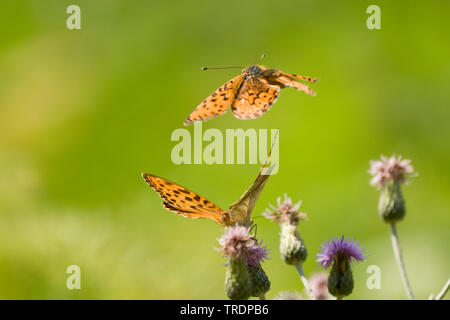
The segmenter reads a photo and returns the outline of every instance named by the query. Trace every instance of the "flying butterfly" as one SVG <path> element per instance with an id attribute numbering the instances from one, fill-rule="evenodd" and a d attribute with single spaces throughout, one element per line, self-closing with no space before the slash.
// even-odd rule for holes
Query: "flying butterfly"
<path id="1" fill-rule="evenodd" d="M 242 73 L 229 81 L 215 91 L 200 104 L 188 117 L 183 124 L 188 125 L 195 121 L 205 121 L 223 114 L 231 107 L 233 113 L 236 118 L 244 120 L 249 119 L 253 119 L 262 116 L 277 100 L 280 90 L 286 87 L 292 87 L 313 96 L 317 94 L 308 86 L 298 81 L 306 81 L 312 83 L 316 82 L 319 78 L 315 78 L 293 74 L 274 69 L 268 69 L 260 65 L 255 64 L 243 69 Z M 213 69 L 223 69 L 221 68 L 209 68 L 203 67 L 202 70 Z M 240 67 L 230 67 L 233 68 L 242 68 Z"/>
<path id="2" fill-rule="evenodd" d="M 163 207 L 170 211 L 174 212 L 187 218 L 204 218 L 212 220 L 222 226 L 229 226 L 235 224 L 243 225 L 249 227 L 253 224 L 251 214 L 262 191 L 275 165 L 268 167 L 269 158 L 274 147 L 276 139 L 272 146 L 265 164 L 255 180 L 248 190 L 246 190 L 239 200 L 230 206 L 228 210 L 224 210 L 212 202 L 200 195 L 184 187 L 166 179 L 146 173 L 142 173 L 142 177 L 152 189 L 156 191 L 163 200 Z"/>

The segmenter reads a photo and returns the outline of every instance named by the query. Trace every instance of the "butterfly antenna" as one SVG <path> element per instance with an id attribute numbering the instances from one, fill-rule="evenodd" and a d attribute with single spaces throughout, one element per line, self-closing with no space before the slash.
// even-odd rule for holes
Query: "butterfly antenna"
<path id="1" fill-rule="evenodd" d="M 261 170 L 261 174 L 266 170 L 271 156 L 273 150 L 275 145 L 278 141 L 278 138 L 279 128 L 276 132 L 275 136 L 274 136 L 270 151 L 269 152 L 266 160 L 262 169 Z"/>
<path id="2" fill-rule="evenodd" d="M 217 69 L 235 69 L 237 68 L 242 69 L 245 67 L 237 66 L 231 66 L 229 67 L 201 67 L 201 70 Z"/>
<path id="3" fill-rule="evenodd" d="M 260 62 L 265 58 L 265 54 L 262 54 L 255 63 L 252 64 L 256 64 Z"/>

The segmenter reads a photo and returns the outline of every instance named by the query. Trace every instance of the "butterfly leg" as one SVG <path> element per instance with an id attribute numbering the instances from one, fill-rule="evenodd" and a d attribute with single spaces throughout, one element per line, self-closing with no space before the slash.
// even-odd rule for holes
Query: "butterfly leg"
<path id="1" fill-rule="evenodd" d="M 250 228 L 249 230 L 249 234 L 251 234 L 253 231 L 253 235 L 252 237 L 255 241 L 256 240 L 257 232 L 257 224 L 253 224 Z"/>

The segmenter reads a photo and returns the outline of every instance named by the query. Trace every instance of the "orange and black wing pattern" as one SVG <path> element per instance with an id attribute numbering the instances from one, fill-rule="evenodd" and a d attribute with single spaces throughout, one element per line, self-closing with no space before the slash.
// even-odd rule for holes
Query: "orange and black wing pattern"
<path id="1" fill-rule="evenodd" d="M 270 109 L 272 105 L 277 99 L 280 91 L 280 87 L 270 85 L 256 78 L 251 78 L 246 80 L 240 89 L 238 94 L 232 105 L 232 111 L 235 117 L 239 119 L 253 119 L 261 116 Z"/>
<path id="2" fill-rule="evenodd" d="M 234 100 L 244 80 L 245 79 L 242 74 L 232 79 L 215 91 L 200 104 L 189 116 L 185 121 L 183 125 L 188 125 L 195 121 L 204 121 L 218 116 L 224 114 Z"/>
<path id="3" fill-rule="evenodd" d="M 168 180 L 147 173 L 143 173 L 142 176 L 149 186 L 158 193 L 160 197 L 164 200 L 163 207 L 171 211 L 188 218 L 204 218 L 212 220 L 220 225 L 226 225 L 226 220 L 224 220 L 224 210 L 208 200 L 194 192 L 193 192 L 188 189 Z"/>
<path id="4" fill-rule="evenodd" d="M 317 94 L 307 85 L 299 82 L 299 80 L 313 83 L 319 80 L 318 78 L 315 78 L 288 73 L 273 69 L 264 69 L 262 76 L 270 85 L 281 87 L 279 88 L 291 87 L 304 92 L 311 96 L 315 96 Z"/>

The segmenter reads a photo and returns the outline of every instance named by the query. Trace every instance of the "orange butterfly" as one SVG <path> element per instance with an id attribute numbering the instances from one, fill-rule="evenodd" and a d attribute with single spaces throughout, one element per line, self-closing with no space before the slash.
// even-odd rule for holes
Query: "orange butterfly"
<path id="1" fill-rule="evenodd" d="M 204 121 L 222 115 L 231 106 L 234 116 L 240 119 L 253 119 L 261 116 L 270 109 L 272 105 L 277 99 L 281 88 L 293 87 L 312 96 L 316 95 L 314 91 L 308 86 L 297 81 L 299 80 L 306 81 L 313 83 L 319 79 L 287 73 L 274 69 L 267 69 L 262 66 L 256 65 L 252 65 L 243 69 L 241 74 L 226 83 L 214 92 L 199 105 L 189 116 L 185 121 L 183 125 L 188 125 L 195 121 Z M 205 70 L 209 68 L 201 68 Z"/>
<path id="2" fill-rule="evenodd" d="M 273 165 L 264 172 L 265 166 L 252 185 L 241 197 L 238 201 L 230 206 L 228 210 L 224 210 L 219 207 L 205 198 L 173 182 L 144 172 L 142 176 L 151 188 L 156 191 L 163 200 L 163 207 L 171 211 L 188 218 L 205 218 L 210 219 L 222 226 L 229 226 L 235 224 L 243 225 L 248 227 L 252 225 L 251 213 L 262 191 L 273 168 Z"/>

